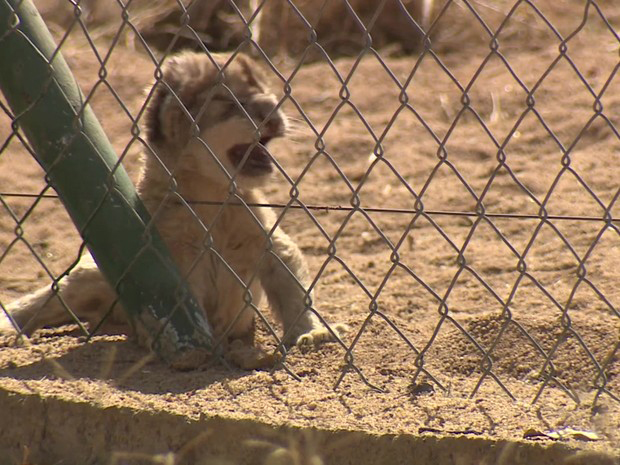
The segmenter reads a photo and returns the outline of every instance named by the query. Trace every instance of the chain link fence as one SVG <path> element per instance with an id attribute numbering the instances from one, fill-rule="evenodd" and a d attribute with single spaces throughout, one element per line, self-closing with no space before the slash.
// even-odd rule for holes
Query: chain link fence
<path id="1" fill-rule="evenodd" d="M 141 165 L 151 163 L 167 176 L 161 205 L 146 204 L 153 218 L 170 201 L 180 208 L 179 229 L 186 223 L 199 224 L 205 234 L 197 254 L 217 261 L 235 277 L 243 300 L 239 315 L 249 309 L 257 322 L 257 341 L 270 353 L 282 353 L 284 367 L 296 376 L 283 345 L 281 329 L 253 296 L 260 264 L 273 254 L 274 233 L 281 227 L 297 242 L 309 264 L 309 278 L 304 282 L 305 310 L 330 325 L 332 337 L 341 322 L 349 328 L 331 348 L 345 362 L 322 368 L 337 372 L 336 387 L 348 376 L 359 376 L 370 386 L 381 391 L 396 377 L 410 378 L 412 393 L 434 386 L 450 391 L 452 379 L 467 380 L 467 393 L 474 396 L 483 384 L 494 385 L 513 399 L 539 399 L 546 389 L 558 389 L 578 403 L 585 393 L 620 400 L 619 367 L 620 325 L 618 197 L 620 190 L 616 168 L 620 149 L 619 7 L 612 2 L 586 1 L 549 5 L 531 1 L 500 1 L 491 5 L 475 1 L 344 1 L 94 2 L 38 2 L 58 45 L 52 56 L 64 55 L 84 93 L 83 106 L 91 103 L 119 157 L 113 173 L 123 164 L 137 183 Z M 235 174 L 220 197 L 205 187 L 205 197 L 187 198 L 175 180 L 180 176 L 144 135 L 145 114 L 157 98 L 158 86 L 171 86 L 161 69 L 171 56 L 189 47 L 214 59 L 213 51 L 226 51 L 232 59 L 223 63 L 223 73 L 245 54 L 254 58 L 279 100 L 269 114 L 254 122 L 256 143 L 280 108 L 290 117 L 288 138 L 270 142 L 275 178 L 252 203 L 239 194 Z M 78 239 L 47 175 L 34 163 L 34 150 L 19 126 L 24 114 L 15 114 L 2 99 L 0 162 L 1 303 L 7 314 L 11 302 L 45 285 L 57 296 L 63 280 L 70 278 L 90 238 Z M 241 277 L 219 252 L 225 239 L 212 236 L 199 211 L 216 207 L 215 223 L 233 211 L 248 211 L 255 220 L 267 209 L 276 213 L 254 268 Z M 91 337 L 102 321 L 79 322 L 79 312 L 65 301 L 67 317 Z M 15 21 L 2 27 L 0 45 L 19 27 Z M 183 110 L 195 129 L 200 118 L 191 107 Z M 245 108 L 247 95 L 234 94 L 235 108 Z M 128 270 L 122 270 L 113 288 L 121 289 Z M 205 151 L 214 154 L 210 139 L 201 141 Z M 191 282 L 192 266 L 181 271 Z M 119 304 L 106 302 L 112 314 Z M 245 147 L 245 159 L 255 150 Z"/>

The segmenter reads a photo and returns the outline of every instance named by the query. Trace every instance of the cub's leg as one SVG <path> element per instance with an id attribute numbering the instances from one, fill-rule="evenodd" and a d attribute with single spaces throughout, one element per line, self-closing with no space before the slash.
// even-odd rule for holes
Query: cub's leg
<path id="1" fill-rule="evenodd" d="M 295 345 L 305 347 L 336 340 L 334 333 L 339 337 L 346 330 L 346 326 L 342 324 L 331 325 L 333 333 L 329 331 L 311 310 L 306 310 L 306 291 L 309 281 L 307 265 L 301 252 L 296 244 L 281 229 L 276 229 L 272 237 L 273 248 L 264 259 L 260 272 L 260 280 L 272 309 L 280 319 L 284 328 L 284 343 L 288 346 Z"/>
<path id="2" fill-rule="evenodd" d="M 67 277 L 60 281 L 58 293 L 53 292 L 49 286 L 37 290 L 5 306 L 14 321 L 24 334 L 29 336 L 37 329 L 47 326 L 57 326 L 74 321 L 57 295 L 60 295 L 68 308 L 72 310 L 79 319 L 88 322 L 91 330 L 97 325 L 116 299 L 116 293 L 101 274 L 90 255 L 85 255 Z M 15 334 L 16 330 L 4 312 L 0 310 L 0 334 Z M 110 321 L 108 327 L 121 322 Z M 108 320 L 115 320 L 114 315 Z M 124 328 L 126 323 L 121 323 Z"/>

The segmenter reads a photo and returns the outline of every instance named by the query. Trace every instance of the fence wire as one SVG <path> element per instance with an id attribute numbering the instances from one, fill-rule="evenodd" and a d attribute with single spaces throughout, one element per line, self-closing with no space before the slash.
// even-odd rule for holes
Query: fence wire
<path id="1" fill-rule="evenodd" d="M 379 354 L 387 341 L 398 350 L 415 387 L 426 379 L 447 390 L 451 374 L 436 360 L 444 350 L 467 347 L 476 365 L 468 368 L 474 396 L 489 380 L 514 399 L 512 380 L 530 380 L 536 387 L 535 402 L 550 385 L 580 402 L 574 379 L 588 390 L 620 401 L 617 377 L 620 317 L 613 261 L 620 237 L 617 200 L 620 192 L 615 164 L 607 167 L 611 178 L 593 182 L 583 162 L 583 144 L 599 144 L 586 160 L 606 151 L 612 154 L 604 160 L 617 162 L 619 147 L 617 87 L 620 9 L 608 2 L 583 0 L 578 18 L 560 28 L 537 1 L 503 1 L 489 14 L 487 4 L 470 0 L 437 2 L 289 1 L 211 2 L 154 2 L 149 8 L 137 2 L 110 2 L 108 11 L 95 1 L 67 1 L 63 20 L 53 19 L 58 53 L 90 55 L 89 85 L 83 105 L 91 103 L 104 91 L 116 102 L 125 129 L 118 163 L 135 164 L 132 153 L 143 152 L 170 174 L 169 189 L 161 203 L 178 202 L 196 224 L 203 224 L 197 210 L 204 206 L 219 207 L 214 224 L 230 209 L 272 209 L 278 217 L 264 240 L 269 243 L 277 226 L 300 222 L 290 235 L 311 253 L 311 275 L 305 291 L 322 290 L 305 308 L 330 324 L 344 319 L 350 330 L 339 344 L 344 360 L 336 387 L 353 371 L 373 388 L 382 389 L 372 379 L 368 356 L 358 356 L 368 343 Z M 249 54 L 262 64 L 281 96 L 277 107 L 293 114 L 307 160 L 292 170 L 273 153 L 279 184 L 273 200 L 248 204 L 238 193 L 234 177 L 224 199 L 183 198 L 174 180 L 175 173 L 149 144 L 140 125 L 155 91 L 149 88 L 145 102 L 137 108 L 127 104 L 117 89 L 115 52 L 128 48 L 150 61 L 156 82 L 162 85 L 162 64 L 178 50 L 188 46 L 209 55 L 217 49 Z M 56 198 L 48 178 L 36 191 L 2 189 L 2 262 L 15 267 L 9 257 L 23 247 L 45 274 L 34 279 L 23 272 L 15 280 L 50 281 L 55 294 L 77 263 L 85 243 L 76 248 L 65 269 L 47 266 L 46 248 L 26 235 L 33 215 L 49 208 Z M 557 128 L 573 111 L 564 101 L 550 101 L 555 114 L 548 113 L 548 86 L 564 85 L 557 75 L 562 67 L 569 67 L 592 111 L 576 135 L 569 136 Z M 277 348 L 282 349 L 281 335 L 251 296 L 258 269 L 245 282 L 219 252 L 206 224 L 203 248 L 192 266 L 184 270 L 188 279 L 200 257 L 208 256 L 222 264 L 244 290 L 244 307 L 252 310 Z M 479 86 L 490 69 L 500 69 L 523 99 L 520 108 L 503 108 L 491 92 L 491 102 L 481 101 Z M 0 161 L 15 151 L 33 152 L 19 129 L 20 118 L 1 102 L 4 115 Z M 392 110 L 378 124 L 374 106 L 359 102 L 358 73 L 368 80 L 367 62 L 373 62 L 373 73 L 383 75 L 391 94 L 369 82 L 363 92 L 384 95 L 375 101 Z M 593 319 L 604 327 L 605 350 L 595 347 L 583 324 L 583 292 L 589 296 Z M 573 54 L 585 53 L 615 56 L 615 63 L 593 82 L 591 66 L 584 70 Z M 321 295 L 328 295 L 336 268 L 353 293 L 327 297 L 332 306 L 351 308 L 348 314 L 325 313 Z M 486 152 L 479 162 L 487 168 L 483 182 L 474 181 L 461 160 L 467 150 Z M 450 103 L 423 88 L 425 66 L 459 99 Z M 355 257 L 365 247 L 382 252 L 383 263 L 369 265 L 362 278 Z M 516 338 L 521 346 L 511 348 L 530 359 L 533 376 L 515 372 L 519 363 L 504 360 Z M 584 354 L 588 373 L 567 373 L 566 347 Z M 531 59 L 543 70 L 534 77 L 514 59 L 519 44 L 531 51 Z M 365 132 L 359 148 L 332 141 L 335 134 L 346 130 Z M 407 301 L 409 290 L 417 296 L 404 315 L 383 304 L 388 295 Z M 420 265 L 419 242 L 442 251 L 444 258 Z M 542 150 L 555 152 L 554 161 L 533 165 L 544 171 L 529 174 L 523 158 L 543 158 Z M 306 69 L 312 69 L 316 96 L 296 93 Z M 440 128 L 419 99 L 432 99 L 447 123 Z M 33 286 L 14 283 L 3 295 L 2 306 Z M 465 122 L 482 136 L 479 149 L 460 134 Z M 550 335 L 531 322 L 547 312 L 555 323 Z M 530 32 L 556 46 L 554 53 L 526 42 Z M 455 71 L 457 55 L 470 55 L 470 74 Z M 88 336 L 96 332 L 99 325 L 84 326 L 66 302 L 65 309 Z M 587 225 L 590 237 L 576 245 L 571 229 Z M 476 314 L 494 316 L 486 331 L 477 330 Z M 405 156 L 390 149 L 396 137 L 412 149 Z M 460 36 L 449 38 L 465 26 L 478 31 L 475 40 Z M 406 24 L 406 32 L 395 38 L 385 32 L 394 24 Z M 511 209 L 506 203 L 512 194 L 525 200 L 523 209 Z M 370 147 L 352 175 L 350 157 Z M 559 268 L 554 276 L 541 274 L 545 264 L 557 260 Z M 334 81 L 337 95 L 326 95 L 321 81 Z M 342 34 L 326 29 L 337 13 Z M 425 154 L 414 154 L 420 140 L 430 141 Z M 315 107 L 332 105 L 317 123 Z M 80 50 L 70 44 L 77 33 L 85 40 Z M 582 197 L 566 194 L 567 178 Z M 580 39 L 594 32 L 596 49 Z M 536 178 L 550 176 L 545 189 L 538 188 Z M 273 251 L 267 245 L 258 262 L 266 261 Z M 523 293 L 537 296 L 523 309 Z M 534 120 L 544 135 L 528 133 Z M 303 245 L 311 234 L 322 246 Z M 404 118 L 412 122 L 405 133 L 398 128 Z M 231 34 L 215 37 L 225 22 Z M 557 209 L 558 197 L 566 196 L 567 207 Z M 538 256 L 545 244 L 553 249 L 551 255 Z M 527 138 L 526 154 L 514 144 Z M 511 185 L 498 198 L 496 185 Z M 0 173 L 9 173 L 11 160 L 0 166 Z M 88 242 L 88 225 L 79 233 Z M 492 248 L 503 251 L 504 256 L 489 254 Z M 149 211 L 157 223 L 159 208 Z M 241 109 L 242 96 L 232 96 Z M 119 310 L 115 299 L 109 313 Z M 4 35 L 16 33 L 16 23 Z M 447 193 L 438 204 L 437 192 Z M 418 309 L 415 302 L 424 302 L 426 309 Z M 601 139 L 589 138 L 594 129 Z M 359 236 L 359 221 L 366 231 Z"/>

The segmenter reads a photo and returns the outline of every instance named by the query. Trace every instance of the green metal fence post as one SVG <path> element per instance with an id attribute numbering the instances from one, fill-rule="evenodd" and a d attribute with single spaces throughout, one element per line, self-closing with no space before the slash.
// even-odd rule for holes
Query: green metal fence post
<path id="1" fill-rule="evenodd" d="M 117 287 L 120 299 L 132 323 L 139 334 L 159 335 L 152 346 L 161 357 L 180 366 L 197 364 L 212 350 L 212 333 L 204 314 L 181 277 L 157 231 L 149 225 L 149 217 L 124 169 L 117 165 L 118 159 L 90 107 L 84 105 L 84 99 L 66 63 L 57 48 L 45 24 L 30 0 L 0 0 L 0 87 L 18 123 L 34 149 L 38 161 L 45 170 L 52 186 L 57 192 L 88 246 L 100 269 L 112 285 Z"/>

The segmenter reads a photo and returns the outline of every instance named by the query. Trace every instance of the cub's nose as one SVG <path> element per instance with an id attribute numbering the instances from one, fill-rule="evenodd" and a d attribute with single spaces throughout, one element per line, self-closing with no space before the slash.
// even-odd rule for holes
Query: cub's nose
<path id="1" fill-rule="evenodd" d="M 276 109 L 278 102 L 275 96 L 271 95 L 257 96 L 250 101 L 246 107 L 247 111 L 254 120 L 255 124 L 260 128 L 263 135 L 273 137 L 284 135 L 285 129 L 285 124 L 284 116 L 280 110 Z"/>

